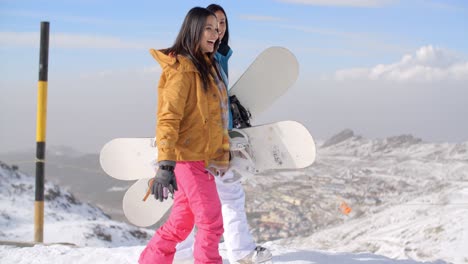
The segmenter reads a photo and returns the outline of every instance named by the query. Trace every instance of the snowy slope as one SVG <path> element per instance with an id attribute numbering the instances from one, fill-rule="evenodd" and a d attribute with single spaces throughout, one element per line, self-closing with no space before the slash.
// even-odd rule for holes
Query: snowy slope
<path id="1" fill-rule="evenodd" d="M 273 172 L 260 175 L 246 185 L 248 216 L 256 238 L 273 250 L 275 263 L 416 263 L 426 261 L 433 263 L 468 263 L 468 147 L 468 143 L 428 143 L 409 135 L 378 139 L 365 139 L 347 130 L 320 144 L 315 165 L 303 170 Z M 46 205 L 45 242 L 67 242 L 78 244 L 79 248 L 60 245 L 23 248 L 0 246 L 0 263 L 32 263 L 25 260 L 35 259 L 40 263 L 89 263 L 92 257 L 98 263 L 133 263 L 154 231 L 135 227 L 110 220 L 100 209 L 80 202 L 70 193 L 54 185 L 48 184 L 46 188 Z M 31 241 L 33 236 L 34 179 L 0 163 L 0 240 Z M 339 207 L 344 201 L 353 209 L 349 215 L 343 214 Z M 221 255 L 226 255 L 222 245 Z M 188 260 L 177 263 L 192 263 Z"/>
<path id="2" fill-rule="evenodd" d="M 339 226 L 318 232 L 306 238 L 281 241 L 284 244 L 301 248 L 311 248 L 331 250 L 342 252 L 370 252 L 398 259 L 431 260 L 435 257 L 454 263 L 468 263 L 468 210 L 467 206 L 468 198 L 468 183 L 448 188 L 435 195 L 422 196 L 406 203 L 394 206 L 365 218 L 359 218 L 351 220 Z"/>
<path id="3" fill-rule="evenodd" d="M 44 242 L 48 243 L 57 242 L 67 242 L 82 246 L 127 246 L 144 244 L 152 236 L 153 230 L 137 228 L 127 224 L 110 220 L 108 216 L 104 214 L 102 210 L 89 204 L 80 202 L 69 192 L 54 184 L 46 183 L 45 190 L 45 205 Z M 19 241 L 32 241 L 34 237 L 34 199 L 35 195 L 34 182 L 34 177 L 26 175 L 1 162 L 0 164 L 0 240 Z"/>
<path id="4" fill-rule="evenodd" d="M 428 143 L 408 135 L 379 139 L 368 139 L 357 136 L 350 130 L 346 130 L 319 145 L 316 163 L 307 169 L 300 171 L 287 171 L 270 173 L 257 177 L 254 185 L 246 184 L 247 201 L 247 210 L 255 236 L 263 242 L 275 239 L 301 236 L 306 238 L 293 246 L 299 246 L 302 242 L 305 247 L 344 252 L 370 252 L 394 258 L 408 258 L 424 261 L 442 259 L 459 263 L 468 263 L 467 223 L 468 207 L 468 198 L 466 194 L 468 186 L 468 143 Z M 340 206 L 344 201 L 353 211 L 348 215 L 341 213 Z"/>
<path id="5" fill-rule="evenodd" d="M 135 263 L 153 231 L 132 227 L 128 225 L 110 220 L 101 210 L 88 204 L 84 204 L 74 198 L 71 193 L 61 190 L 59 186 L 46 183 L 45 234 L 45 242 L 65 242 L 77 244 L 79 246 L 61 245 L 37 245 L 33 247 L 20 247 L 0 244 L 0 263 L 4 264 L 43 263 L 55 264 L 70 263 L 107 263 L 111 264 L 126 263 Z M 24 174 L 0 162 L 0 208 L 1 212 L 0 227 L 0 240 L 17 241 L 27 242 L 32 240 L 33 188 L 34 178 Z M 415 264 L 420 262 L 407 260 L 399 261 L 385 257 L 372 254 L 357 254 L 322 252 L 310 249 L 296 249 L 295 247 L 282 245 L 278 242 L 269 242 L 265 245 L 272 251 L 274 263 L 294 263 L 298 264 L 321 263 L 347 263 L 351 264 L 396 263 Z M 194 263 L 191 257 L 191 249 L 187 247 L 176 255 L 176 263 Z M 220 252 L 223 257 L 223 263 L 228 263 L 224 247 L 221 243 Z M 445 263 L 440 261 L 430 263 Z M 291 244 L 296 243 L 292 239 Z"/>
<path id="6" fill-rule="evenodd" d="M 0 260 L 2 264 L 38 264 L 42 263 L 53 264 L 85 264 L 89 263 L 110 264 L 136 264 L 143 247 L 119 247 L 115 248 L 93 247 L 83 247 L 79 248 L 61 245 L 47 246 L 38 245 L 31 248 L 20 248 L 5 246 L 0 246 Z M 327 252 L 310 249 L 296 249 L 292 247 L 281 246 L 274 242 L 270 242 L 265 245 L 273 252 L 273 257 L 272 262 L 275 264 L 414 264 L 423 263 L 410 260 L 395 260 L 387 257 L 364 253 L 360 254 Z M 173 264 L 190 264 L 194 263 L 193 258 L 180 258 L 176 257 Z M 226 258 L 226 252 L 222 243 L 220 246 L 220 253 L 223 258 L 223 264 L 228 264 L 229 262 Z M 432 262 L 423 262 L 429 264 L 442 264 L 447 263 L 442 261 L 436 261 Z"/>

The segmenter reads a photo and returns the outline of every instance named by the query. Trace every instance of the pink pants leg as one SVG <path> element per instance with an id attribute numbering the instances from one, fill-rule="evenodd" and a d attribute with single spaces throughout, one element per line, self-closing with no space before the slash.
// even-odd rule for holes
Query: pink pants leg
<path id="1" fill-rule="evenodd" d="M 207 172 L 204 167 L 204 162 L 200 161 L 194 162 L 178 162 L 175 169 L 178 187 L 179 190 L 175 192 L 175 198 L 173 207 L 169 218 L 164 225 L 159 228 L 140 256 L 139 264 L 161 264 L 172 263 L 174 257 L 176 244 L 184 240 L 190 233 L 194 224 L 198 226 L 198 231 L 196 235 L 194 249 L 194 258 L 196 264 L 207 263 L 222 264 L 222 259 L 219 254 L 218 246 L 223 230 L 221 206 L 216 187 L 214 177 Z"/>

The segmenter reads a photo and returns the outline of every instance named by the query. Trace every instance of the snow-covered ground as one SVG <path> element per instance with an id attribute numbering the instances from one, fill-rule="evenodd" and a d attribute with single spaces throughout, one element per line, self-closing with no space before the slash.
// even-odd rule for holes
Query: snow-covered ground
<path id="1" fill-rule="evenodd" d="M 70 264 L 98 263 L 101 264 L 124 264 L 137 263 L 139 255 L 143 248 L 142 246 L 105 248 L 103 247 L 73 247 L 60 245 L 46 246 L 38 245 L 31 248 L 23 248 L 0 246 L 0 261 L 4 264 L 34 264 L 38 263 L 59 264 L 65 263 Z M 410 260 L 396 260 L 373 254 L 332 253 L 328 252 L 323 252 L 311 249 L 297 249 L 293 247 L 281 246 L 273 242 L 269 242 L 265 245 L 273 252 L 273 264 L 414 264 L 423 263 Z M 174 264 L 186 264 L 193 263 L 193 259 L 181 256 L 176 258 Z M 220 252 L 223 257 L 223 264 L 230 263 L 227 259 L 223 244 L 221 244 Z M 447 262 L 439 261 L 425 262 L 426 263 L 442 264 Z"/>
<path id="2" fill-rule="evenodd" d="M 427 259 L 433 256 L 455 263 L 468 263 L 468 183 L 460 186 L 452 187 L 436 195 L 423 196 L 408 202 L 377 213 L 369 217 L 351 220 L 339 226 L 324 230 L 305 238 L 285 239 L 282 243 L 299 248 L 332 248 L 336 251 L 343 252 L 357 252 L 370 251 L 379 255 L 383 255 L 393 258 Z"/>
<path id="3" fill-rule="evenodd" d="M 294 247 L 339 252 L 368 252 L 396 259 L 412 259 L 420 261 L 433 261 L 439 259 L 455 263 L 468 263 L 468 142 L 458 143 L 435 143 L 425 142 L 410 135 L 404 135 L 380 139 L 367 139 L 346 130 L 319 145 L 317 159 L 313 165 L 305 170 L 276 172 L 255 178 L 257 182 L 256 186 L 245 185 L 248 203 L 246 205 L 255 235 L 267 241 L 277 238 L 292 238 Z M 343 214 L 339 207 L 345 201 L 352 210 L 350 214 Z"/>
<path id="4" fill-rule="evenodd" d="M 356 136 L 348 130 L 325 142 L 318 150 L 319 155 L 316 164 L 307 170 L 292 172 L 284 171 L 271 176 L 266 183 L 259 182 L 257 188 L 276 188 L 273 197 L 255 198 L 256 206 L 266 208 L 263 204 L 270 204 L 267 210 L 301 215 L 296 219 L 288 216 L 289 222 L 301 221 L 303 225 L 292 226 L 296 233 L 304 231 L 301 235 L 293 235 L 288 238 L 268 241 L 264 243 L 274 254 L 273 263 L 352 263 L 468 263 L 468 143 L 452 144 L 439 144 L 425 143 L 408 135 L 380 140 L 369 140 Z M 27 247 L 0 245 L 0 263 L 134 263 L 155 230 L 140 228 L 112 220 L 100 209 L 90 204 L 82 203 L 71 193 L 47 182 L 46 189 L 44 239 L 46 243 L 68 242 L 77 246 L 56 244 Z M 0 162 L 0 241 L 29 241 L 33 240 L 34 178 Z M 335 213 L 336 197 L 347 201 L 353 210 L 349 216 Z M 175 263 L 193 263 L 189 247 L 178 253 Z M 267 221 L 275 221 L 284 215 L 267 213 Z M 220 250 L 224 263 L 228 263 L 224 247 L 221 243 Z"/>

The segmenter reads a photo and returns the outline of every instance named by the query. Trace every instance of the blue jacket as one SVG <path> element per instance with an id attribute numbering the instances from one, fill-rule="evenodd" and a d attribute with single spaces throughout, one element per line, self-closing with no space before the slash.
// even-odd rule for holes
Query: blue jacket
<path id="1" fill-rule="evenodd" d="M 231 56 L 233 52 L 229 47 L 229 50 L 225 56 L 218 52 L 216 52 L 215 56 L 215 60 L 218 62 L 221 67 L 221 73 L 226 89 L 228 89 L 228 83 L 229 85 L 228 76 L 228 61 Z M 233 120 L 230 105 L 229 99 L 229 95 L 228 94 L 229 116 L 228 129 L 232 131 L 233 125 Z"/>

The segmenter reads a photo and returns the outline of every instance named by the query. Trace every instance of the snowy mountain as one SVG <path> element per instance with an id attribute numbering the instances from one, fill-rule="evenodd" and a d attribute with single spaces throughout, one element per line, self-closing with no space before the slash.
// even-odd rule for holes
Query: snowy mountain
<path id="1" fill-rule="evenodd" d="M 405 135 L 381 139 L 367 139 L 356 135 L 350 130 L 345 130 L 319 145 L 316 162 L 309 168 L 299 171 L 283 171 L 257 176 L 254 184 L 246 184 L 247 201 L 246 205 L 251 225 L 258 240 L 267 241 L 274 239 L 303 236 L 294 246 L 303 245 L 307 248 L 313 248 L 343 252 L 372 252 L 390 257 L 403 259 L 408 258 L 424 261 L 442 259 L 456 263 L 468 263 L 468 195 L 468 142 L 456 144 L 444 143 L 427 143 L 410 135 Z M 352 209 L 350 214 L 344 214 L 340 208 L 343 204 Z"/>
<path id="2" fill-rule="evenodd" d="M 350 220 L 338 226 L 320 231 L 308 237 L 300 239 L 293 239 L 292 244 L 287 240 L 282 242 L 289 246 L 294 246 L 298 248 L 311 248 L 331 250 L 339 252 L 369 252 L 397 259 L 404 259 L 427 260 L 442 259 L 455 263 L 468 263 L 468 213 L 468 184 L 462 186 L 454 186 L 443 189 L 439 194 L 422 196 L 408 202 L 393 206 L 367 217 L 362 217 Z"/>
<path id="3" fill-rule="evenodd" d="M 89 204 L 85 204 L 77 200 L 72 193 L 63 190 L 58 186 L 47 182 L 45 190 L 45 242 L 49 243 L 60 242 L 61 244 L 26 246 L 11 245 L 13 241 L 20 242 L 27 242 L 32 240 L 33 232 L 33 209 L 34 178 L 18 171 L 16 167 L 11 167 L 0 161 L 0 262 L 5 264 L 42 263 L 58 264 L 65 263 L 135 263 L 153 231 L 146 229 L 137 228 L 111 220 L 99 209 Z M 274 242 L 269 242 L 265 244 L 273 253 L 274 263 L 294 263 L 298 264 L 325 263 L 371 264 L 388 263 L 416 264 L 416 261 L 406 260 L 400 261 L 372 254 L 359 254 L 324 252 L 308 249 L 297 249 L 284 243 Z M 184 247 L 176 256 L 175 264 L 193 263 L 190 243 L 185 243 Z M 224 244 L 220 244 L 220 252 L 223 257 L 223 263 L 228 263 Z M 441 261 L 431 262 L 437 264 L 446 263 Z M 63 245 L 64 242 L 79 245 Z M 287 243 L 296 243 L 292 240 Z"/>
<path id="4" fill-rule="evenodd" d="M 107 214 L 115 220 L 124 220 L 125 218 L 121 209 L 121 201 L 126 189 L 131 185 L 129 182 L 121 181 L 117 181 L 107 176 L 102 170 L 99 163 L 99 154 L 84 154 L 72 148 L 63 146 L 49 146 L 46 151 L 45 176 L 47 181 L 57 184 L 73 193 L 75 197 L 81 201 L 97 205 Z M 35 175 L 35 150 L 25 150 L 21 151 L 5 153 L 0 153 L 0 160 L 11 166 L 17 166 L 23 172 L 29 175 Z"/>
<path id="5" fill-rule="evenodd" d="M 319 144 L 317 160 L 311 167 L 298 171 L 281 171 L 257 176 L 246 184 L 248 218 L 258 242 L 263 243 L 274 252 L 274 263 L 349 263 L 353 264 L 386 263 L 468 263 L 468 147 L 468 143 L 428 143 L 409 135 L 378 139 L 367 139 L 356 135 L 350 130 L 346 130 Z M 111 220 L 102 210 L 89 204 L 80 202 L 73 194 L 49 182 L 46 186 L 46 197 L 45 242 L 66 242 L 77 244 L 79 248 L 63 245 L 46 246 L 40 245 L 30 248 L 0 246 L 0 263 L 30 263 L 33 258 L 39 263 L 135 263 L 141 250 L 153 233 L 154 229 L 143 229 Z M 33 236 L 34 178 L 0 162 L 0 240 L 31 241 Z M 176 263 L 194 263 L 191 259 L 184 261 L 182 251 Z M 349 213 L 342 209 L 344 204 L 351 209 Z M 226 256 L 223 243 L 220 254 Z"/>
<path id="6" fill-rule="evenodd" d="M 124 223 L 111 220 L 101 209 L 86 203 L 81 202 L 71 193 L 54 184 L 46 183 L 45 187 L 44 230 L 44 242 L 50 243 L 57 242 L 63 242 L 75 244 L 79 246 L 131 246 L 144 244 L 153 234 L 154 230 L 138 228 Z M 33 240 L 34 222 L 34 205 L 35 179 L 17 170 L 0 161 L 0 240 L 28 242 Z"/>

